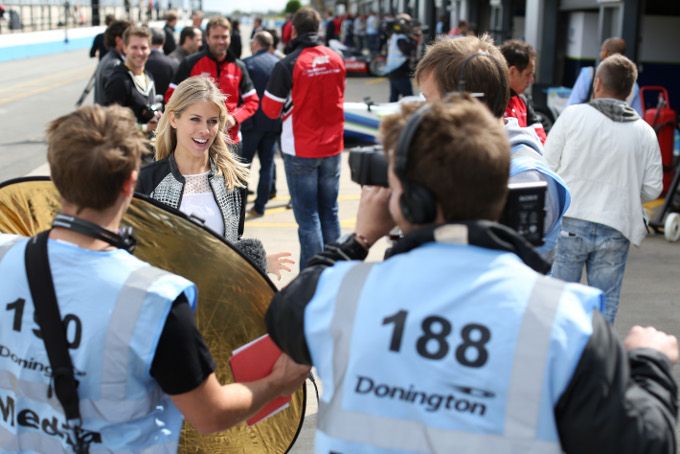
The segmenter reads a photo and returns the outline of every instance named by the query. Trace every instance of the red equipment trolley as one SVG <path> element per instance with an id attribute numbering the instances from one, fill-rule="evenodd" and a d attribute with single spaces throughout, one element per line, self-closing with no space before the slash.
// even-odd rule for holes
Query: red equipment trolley
<path id="1" fill-rule="evenodd" d="M 657 135 L 661 153 L 663 170 L 663 194 L 666 194 L 672 181 L 675 168 L 673 161 L 674 135 L 677 123 L 676 112 L 671 109 L 669 103 L 669 96 L 666 88 L 659 86 L 645 86 L 640 88 L 640 95 L 643 111 L 643 119 L 654 128 Z M 646 108 L 644 95 L 649 92 L 658 92 L 658 101 L 656 108 Z"/>

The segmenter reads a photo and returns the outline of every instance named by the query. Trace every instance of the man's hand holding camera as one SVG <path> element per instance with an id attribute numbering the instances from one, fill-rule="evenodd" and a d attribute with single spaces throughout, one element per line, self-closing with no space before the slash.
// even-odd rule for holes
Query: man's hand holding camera
<path id="1" fill-rule="evenodd" d="M 389 206 L 392 189 L 389 188 L 374 186 L 363 186 L 357 215 L 355 232 L 357 240 L 367 249 L 368 249 L 383 236 L 387 235 L 390 231 L 396 225 L 390 213 Z"/>
<path id="2" fill-rule="evenodd" d="M 156 129 L 161 116 L 161 112 L 159 111 L 155 111 L 154 114 L 153 118 L 149 120 L 149 122 L 145 125 L 146 127 L 145 132 L 150 133 L 154 132 Z"/>
<path id="3" fill-rule="evenodd" d="M 625 348 L 629 351 L 636 349 L 653 349 L 663 354 L 674 364 L 678 362 L 678 342 L 675 336 L 667 334 L 652 327 L 642 327 L 637 325 L 632 327 L 624 341 Z"/>

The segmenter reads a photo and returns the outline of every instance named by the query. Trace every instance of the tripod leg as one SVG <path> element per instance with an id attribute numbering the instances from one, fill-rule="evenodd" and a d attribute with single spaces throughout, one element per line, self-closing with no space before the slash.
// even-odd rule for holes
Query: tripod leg
<path id="1" fill-rule="evenodd" d="M 90 78 L 83 92 L 80 97 L 75 104 L 76 108 L 79 108 L 83 103 L 86 98 L 93 88 L 95 80 L 96 73 L 96 69 L 95 71 Z"/>

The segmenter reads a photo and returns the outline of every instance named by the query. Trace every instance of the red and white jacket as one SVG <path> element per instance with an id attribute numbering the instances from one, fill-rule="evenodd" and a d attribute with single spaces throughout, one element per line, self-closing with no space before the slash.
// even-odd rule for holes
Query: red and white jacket
<path id="1" fill-rule="evenodd" d="M 269 118 L 278 118 L 281 114 L 283 119 L 281 141 L 282 152 L 299 157 L 318 158 L 333 156 L 341 152 L 343 147 L 345 68 L 342 58 L 335 52 L 322 45 L 315 34 L 307 34 L 297 38 L 298 46 L 292 53 L 276 64 L 265 91 L 262 103 L 262 110 Z"/>
<path id="2" fill-rule="evenodd" d="M 259 98 L 243 62 L 229 53 L 224 60 L 218 62 L 210 52 L 206 50 L 193 54 L 185 58 L 180 65 L 171 84 L 165 94 L 166 105 L 175 89 L 181 82 L 192 76 L 201 76 L 210 77 L 227 97 L 225 104 L 228 112 L 237 121 L 237 125 L 229 130 L 229 134 L 232 140 L 239 143 L 239 125 L 244 121 L 254 115 L 259 105 Z"/>
<path id="3" fill-rule="evenodd" d="M 545 143 L 547 136 L 542 124 L 534 111 L 532 106 L 527 102 L 523 95 L 518 94 L 513 90 L 511 90 L 511 96 L 505 111 L 504 114 L 504 118 L 512 117 L 517 119 L 520 127 L 530 127 L 536 132 L 542 144 Z"/>

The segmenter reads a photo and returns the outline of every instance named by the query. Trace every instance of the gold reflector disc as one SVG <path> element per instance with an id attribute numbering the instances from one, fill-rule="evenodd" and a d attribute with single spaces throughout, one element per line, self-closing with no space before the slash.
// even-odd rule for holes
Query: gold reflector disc
<path id="1" fill-rule="evenodd" d="M 122 223 L 133 227 L 137 243 L 135 256 L 156 266 L 182 276 L 197 284 L 199 300 L 196 312 L 196 322 L 217 365 L 216 374 L 221 383 L 234 382 L 228 362 L 232 350 L 266 333 L 264 315 L 275 290 L 270 280 L 223 239 L 190 220 L 183 214 L 140 195 L 136 195 Z M 253 426 L 243 423 L 225 432 L 204 437 L 185 424 L 181 436 L 179 452 L 220 454 L 235 453 L 285 453 L 296 439 L 303 421 L 306 395 L 304 385 L 293 395 L 289 408 Z M 53 218 L 60 208 L 59 196 L 51 180 L 41 177 L 11 180 L 0 185 L 0 232 L 31 236 L 50 227 Z"/>

